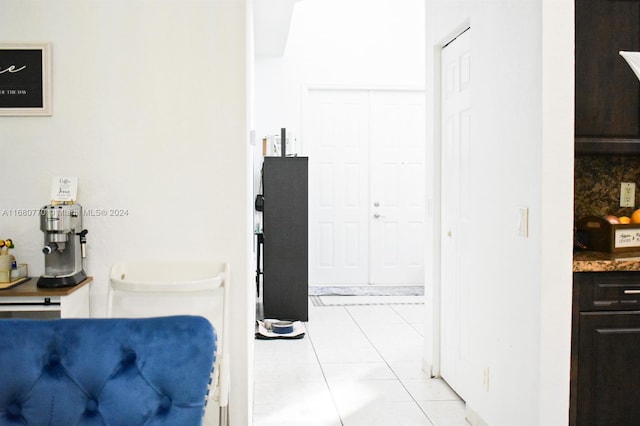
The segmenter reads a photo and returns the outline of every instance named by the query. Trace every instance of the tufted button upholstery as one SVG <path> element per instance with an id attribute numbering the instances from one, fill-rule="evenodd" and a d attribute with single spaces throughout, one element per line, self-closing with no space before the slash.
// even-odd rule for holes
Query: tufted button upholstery
<path id="1" fill-rule="evenodd" d="M 48 359 L 49 363 L 49 367 L 53 368 L 57 367 L 60 363 L 60 355 L 56 352 L 51 352 L 49 355 Z"/>
<path id="2" fill-rule="evenodd" d="M 98 403 L 99 402 L 94 399 L 88 399 L 86 403 L 85 410 L 85 412 L 89 415 L 95 415 L 98 411 Z"/>
<path id="3" fill-rule="evenodd" d="M 161 413 L 167 413 L 171 407 L 172 402 L 170 397 L 166 395 L 164 395 L 160 400 L 160 402 L 158 408 L 158 412 Z"/>
<path id="4" fill-rule="evenodd" d="M 136 354 L 133 350 L 129 349 L 125 349 L 124 351 L 123 349 L 123 355 L 121 363 L 124 368 L 129 367 L 135 364 L 137 358 Z"/>
<path id="5" fill-rule="evenodd" d="M 15 418 L 20 416 L 22 410 L 20 404 L 16 402 L 13 402 L 8 405 L 7 409 L 7 413 L 11 418 Z"/>
<path id="6" fill-rule="evenodd" d="M 200 425 L 216 346 L 215 331 L 208 320 L 194 316 L 167 317 L 131 319 L 0 320 L 0 377 L 4 378 L 0 391 L 0 425 L 49 424 L 56 425 L 81 424 L 122 425 Z"/>

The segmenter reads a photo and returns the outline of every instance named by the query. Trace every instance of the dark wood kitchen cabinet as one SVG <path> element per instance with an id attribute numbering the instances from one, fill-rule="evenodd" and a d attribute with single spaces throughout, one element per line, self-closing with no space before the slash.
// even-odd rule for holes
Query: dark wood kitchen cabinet
<path id="1" fill-rule="evenodd" d="M 576 153 L 599 154 L 629 154 L 640 153 L 640 83 L 626 62 L 619 54 L 621 50 L 640 51 L 640 0 L 575 0 L 575 121 Z"/>
<path id="2" fill-rule="evenodd" d="M 574 272 L 571 373 L 571 397 L 570 426 L 594 426 L 613 425 L 620 426 L 640 424 L 640 395 L 637 390 L 640 379 L 640 369 L 638 362 L 640 351 L 640 272 Z"/>

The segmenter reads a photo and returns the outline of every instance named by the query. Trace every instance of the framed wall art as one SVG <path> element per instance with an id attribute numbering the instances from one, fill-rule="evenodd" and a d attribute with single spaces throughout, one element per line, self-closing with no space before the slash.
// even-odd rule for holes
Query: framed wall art
<path id="1" fill-rule="evenodd" d="M 0 116 L 42 116 L 51 115 L 51 47 L 49 43 L 0 43 Z"/>

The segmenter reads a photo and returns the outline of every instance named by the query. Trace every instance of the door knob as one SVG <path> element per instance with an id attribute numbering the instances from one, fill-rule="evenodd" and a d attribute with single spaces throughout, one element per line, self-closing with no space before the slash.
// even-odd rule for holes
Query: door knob
<path id="1" fill-rule="evenodd" d="M 376 202 L 373 203 L 374 207 L 379 207 L 380 205 L 380 203 L 376 201 Z"/>

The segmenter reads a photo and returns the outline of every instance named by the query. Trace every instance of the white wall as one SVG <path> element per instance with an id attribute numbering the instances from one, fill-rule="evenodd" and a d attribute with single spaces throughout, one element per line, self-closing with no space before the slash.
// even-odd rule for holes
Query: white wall
<path id="1" fill-rule="evenodd" d="M 302 108 L 305 89 L 310 86 L 351 87 L 364 88 L 405 87 L 420 88 L 424 86 L 424 0 L 304 0 L 295 4 L 289 34 L 288 43 L 283 57 L 264 57 L 256 59 L 256 108 L 255 127 L 258 138 L 279 133 L 281 126 L 296 135 L 300 145 L 305 144 L 302 132 Z"/>
<path id="2" fill-rule="evenodd" d="M 474 0 L 455 2 L 429 0 L 426 5 L 427 27 L 427 97 L 432 100 L 427 116 L 428 140 L 427 164 L 433 164 L 433 173 L 428 176 L 429 197 L 434 207 L 428 239 L 434 243 L 427 249 L 427 299 L 435 302 L 427 308 L 428 318 L 433 321 L 432 334 L 427 334 L 425 364 L 437 366 L 439 274 L 439 213 L 438 79 L 439 53 L 442 46 L 467 26 L 471 26 L 472 72 L 472 164 L 474 175 L 474 218 L 478 226 L 473 235 L 477 248 L 474 260 L 474 284 L 479 290 L 473 322 L 482 334 L 475 337 L 468 351 L 478 355 L 490 368 L 489 392 L 483 389 L 481 376 L 467 378 L 473 390 L 465 396 L 468 407 L 490 425 L 562 425 L 568 422 L 571 291 L 573 146 L 573 2 L 569 0 L 488 1 Z M 518 207 L 529 207 L 529 238 L 517 237 Z"/>
<path id="3" fill-rule="evenodd" d="M 84 269 L 94 277 L 90 308 L 95 316 L 104 316 L 109 267 L 116 261 L 141 258 L 220 259 L 230 262 L 232 278 L 231 304 L 232 394 L 231 418 L 236 425 L 248 424 L 251 399 L 249 367 L 252 363 L 252 335 L 254 304 L 250 274 L 251 228 L 248 169 L 248 112 L 247 71 L 250 67 L 247 52 L 247 6 L 243 0 L 208 1 L 78 0 L 0 0 L 0 39 L 4 42 L 44 41 L 52 43 L 53 71 L 53 115 L 49 117 L 0 117 L 0 140 L 3 147 L 0 164 L 6 179 L 0 187 L 1 209 L 34 209 L 48 203 L 52 176 L 79 176 L 79 202 L 87 209 L 127 209 L 126 217 L 85 217 L 84 225 L 88 230 L 88 257 Z M 0 216 L 0 236 L 14 238 L 18 260 L 29 264 L 31 276 L 43 273 L 42 236 L 37 217 Z"/>

